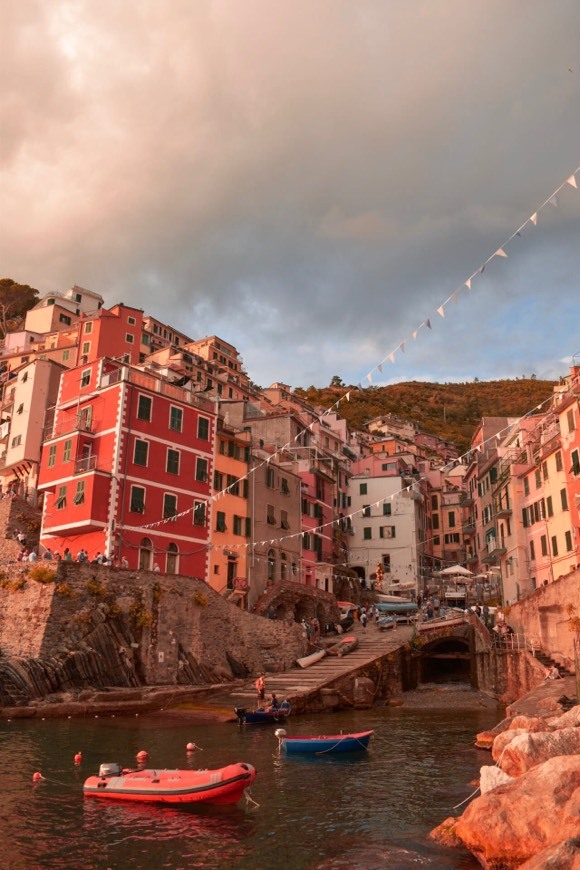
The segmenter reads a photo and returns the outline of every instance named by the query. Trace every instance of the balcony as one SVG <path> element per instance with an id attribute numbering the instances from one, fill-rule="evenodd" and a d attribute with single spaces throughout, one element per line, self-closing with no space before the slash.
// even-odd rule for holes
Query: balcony
<path id="1" fill-rule="evenodd" d="M 474 505 L 474 500 L 473 496 L 465 492 L 460 498 L 460 506 L 468 507 Z"/>
<path id="2" fill-rule="evenodd" d="M 97 467 L 97 458 L 96 454 L 84 457 L 75 461 L 74 466 L 74 470 L 73 472 L 75 475 L 85 473 L 89 471 L 95 470 Z"/>
<path id="3" fill-rule="evenodd" d="M 490 537 L 487 541 L 487 552 L 489 557 L 489 561 L 496 561 L 500 556 L 504 555 L 507 551 L 507 549 L 504 545 L 504 541 L 499 539 L 499 541 L 495 538 Z M 486 561 L 485 559 L 482 561 Z"/>
<path id="4" fill-rule="evenodd" d="M 502 506 L 497 506 L 495 513 L 495 518 L 498 519 L 507 518 L 512 516 L 513 512 L 512 508 L 506 505 Z"/>
<path id="5" fill-rule="evenodd" d="M 122 366 L 102 376 L 99 386 L 100 390 L 118 383 L 127 382 L 183 403 L 195 406 L 209 413 L 214 412 L 214 404 L 198 394 L 165 382 L 165 381 L 148 373 Z"/>
<path id="6" fill-rule="evenodd" d="M 463 534 L 467 536 L 475 534 L 476 528 L 475 522 L 470 522 L 463 523 L 462 530 Z"/>
<path id="7" fill-rule="evenodd" d="M 94 435 L 95 431 L 94 426 L 91 420 L 87 420 L 84 416 L 78 416 L 69 418 L 57 424 L 52 424 L 44 429 L 43 441 L 49 441 L 62 436 L 79 432 L 89 435 Z"/>

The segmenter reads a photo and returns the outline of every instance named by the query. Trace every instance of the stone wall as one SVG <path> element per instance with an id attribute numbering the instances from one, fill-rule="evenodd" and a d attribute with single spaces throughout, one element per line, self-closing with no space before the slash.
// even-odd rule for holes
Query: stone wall
<path id="1" fill-rule="evenodd" d="M 576 616 L 580 616 L 580 569 L 573 572 L 537 589 L 524 599 L 512 605 L 506 619 L 516 632 L 523 632 L 553 658 L 560 659 L 572 670 L 574 669 L 574 633 L 571 629 L 569 608 L 574 607 Z"/>
<path id="2" fill-rule="evenodd" d="M 184 577 L 120 570 L 87 564 L 43 562 L 39 565 L 55 572 L 54 581 L 40 584 L 27 573 L 36 566 L 8 565 L 0 584 L 0 706 L 20 703 L 49 694 L 93 687 L 212 684 L 256 672 L 284 670 L 306 650 L 302 631 L 297 624 L 268 619 L 242 611 L 224 600 L 202 581 Z"/>

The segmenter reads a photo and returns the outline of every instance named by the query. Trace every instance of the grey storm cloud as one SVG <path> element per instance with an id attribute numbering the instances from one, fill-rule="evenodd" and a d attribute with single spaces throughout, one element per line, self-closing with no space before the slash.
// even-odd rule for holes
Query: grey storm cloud
<path id="1" fill-rule="evenodd" d="M 0 62 L 0 272 L 46 291 L 80 284 L 103 293 L 107 302 L 136 304 L 193 336 L 217 333 L 238 346 L 251 376 L 260 383 L 325 384 L 335 372 L 355 383 L 428 316 L 435 328 L 413 343 L 391 374 L 398 379 L 509 376 L 531 370 L 553 374 L 580 345 L 576 318 L 568 316 L 578 296 L 580 195 L 569 186 L 536 228 L 511 244 L 509 260 L 491 264 L 474 289 L 441 322 L 435 309 L 580 163 L 580 4 L 575 0 L 471 0 L 375 0 L 315 0 L 172 1 L 58 0 L 0 0 L 3 46 Z"/>

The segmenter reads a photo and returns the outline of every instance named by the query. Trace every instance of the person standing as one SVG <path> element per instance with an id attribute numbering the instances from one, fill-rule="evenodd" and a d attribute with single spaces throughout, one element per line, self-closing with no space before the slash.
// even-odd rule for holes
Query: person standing
<path id="1" fill-rule="evenodd" d="M 257 705 L 258 709 L 262 709 L 264 704 L 266 689 L 266 683 L 264 674 L 262 673 L 258 678 L 255 683 L 255 687 L 257 692 Z"/>
<path id="2" fill-rule="evenodd" d="M 366 629 L 367 621 L 367 617 L 366 610 L 364 607 L 361 612 L 360 621 L 363 629 Z"/>

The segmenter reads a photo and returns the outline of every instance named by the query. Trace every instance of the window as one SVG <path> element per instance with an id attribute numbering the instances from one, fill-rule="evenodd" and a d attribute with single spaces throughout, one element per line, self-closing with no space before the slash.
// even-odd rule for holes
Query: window
<path id="1" fill-rule="evenodd" d="M 90 321 L 85 323 L 84 328 L 84 334 L 88 334 L 92 333 L 93 329 L 93 323 L 94 322 Z"/>
<path id="2" fill-rule="evenodd" d="M 56 463 L 56 458 L 57 446 L 52 444 L 49 448 L 48 455 L 47 466 L 50 468 L 54 467 Z"/>
<path id="3" fill-rule="evenodd" d="M 440 546 L 440 536 L 434 536 L 433 539 L 433 545 L 436 546 Z"/>
<path id="4" fill-rule="evenodd" d="M 63 486 L 59 486 L 57 499 L 56 502 L 56 506 L 58 510 L 63 510 L 66 506 L 66 501 L 67 489 L 66 485 L 61 485 Z"/>
<path id="5" fill-rule="evenodd" d="M 149 422 L 151 421 L 152 413 L 152 398 L 141 393 L 138 398 L 137 419 Z"/>
<path id="6" fill-rule="evenodd" d="M 193 515 L 193 519 L 194 525 L 199 526 L 205 526 L 207 517 L 206 512 L 206 503 L 203 501 L 196 501 L 194 507 Z"/>
<path id="7" fill-rule="evenodd" d="M 574 410 L 572 407 L 567 413 L 568 432 L 571 433 L 576 429 L 575 425 Z"/>
<path id="8" fill-rule="evenodd" d="M 14 448 L 20 446 L 22 441 L 22 437 L 20 434 L 12 438 L 11 447 Z"/>
<path id="9" fill-rule="evenodd" d="M 281 490 L 284 495 L 289 495 L 290 493 L 289 485 L 288 484 L 288 480 L 282 476 L 281 481 Z"/>
<path id="10" fill-rule="evenodd" d="M 195 477 L 196 481 L 204 482 L 208 482 L 208 460 L 197 456 L 196 463 L 196 470 Z"/>
<path id="11" fill-rule="evenodd" d="M 267 557 L 267 578 L 269 582 L 273 582 L 275 577 L 276 557 L 274 550 L 269 550 Z"/>
<path id="12" fill-rule="evenodd" d="M 85 500 L 85 480 L 77 481 L 76 492 L 72 502 L 76 505 L 80 505 L 84 504 Z"/>
<path id="13" fill-rule="evenodd" d="M 432 519 L 432 527 L 435 531 L 439 529 L 439 515 L 437 514 L 433 514 Z"/>
<path id="14" fill-rule="evenodd" d="M 197 437 L 201 440 L 209 441 L 209 419 L 202 417 L 198 417 Z"/>
<path id="15" fill-rule="evenodd" d="M 178 574 L 178 559 L 179 551 L 177 545 L 174 543 L 170 543 L 168 546 L 166 561 L 166 574 Z"/>
<path id="16" fill-rule="evenodd" d="M 553 514 L 553 506 L 552 497 L 548 496 L 546 500 L 547 510 L 547 516 L 552 518 Z"/>
<path id="17" fill-rule="evenodd" d="M 81 377 L 80 383 L 81 389 L 90 385 L 91 377 L 91 369 L 87 369 L 82 372 Z"/>
<path id="18" fill-rule="evenodd" d="M 176 515 L 177 511 L 177 496 L 170 494 L 164 494 L 163 503 L 163 517 L 166 518 L 171 517 Z"/>
<path id="19" fill-rule="evenodd" d="M 389 502 L 385 502 L 387 503 L 383 503 L 383 515 L 386 516 L 391 516 L 392 512 L 392 504 Z"/>
<path id="20" fill-rule="evenodd" d="M 135 439 L 134 450 L 134 456 L 133 460 L 135 464 L 146 467 L 148 463 L 148 451 L 149 443 L 139 439 Z"/>
<path id="21" fill-rule="evenodd" d="M 571 473 L 576 476 L 580 474 L 580 452 L 576 449 L 571 452 L 572 465 L 571 469 Z"/>
<path id="22" fill-rule="evenodd" d="M 458 533 L 452 533 L 444 535 L 444 544 L 458 544 L 460 541 L 460 537 Z M 492 547 L 495 544 L 495 536 L 491 540 Z"/>
<path id="23" fill-rule="evenodd" d="M 266 473 L 266 486 L 269 488 L 274 488 L 275 484 L 275 473 L 273 469 L 267 466 Z"/>
<path id="24" fill-rule="evenodd" d="M 363 508 L 363 516 L 366 517 L 370 517 L 371 515 L 371 507 L 368 505 L 364 505 Z"/>
<path id="25" fill-rule="evenodd" d="M 92 415 L 93 411 L 92 406 L 88 406 L 81 409 L 77 416 L 78 421 L 78 425 L 81 430 L 87 431 L 91 431 L 92 423 Z"/>
<path id="26" fill-rule="evenodd" d="M 135 336 L 130 333 L 131 332 L 126 332 L 125 335 L 125 340 L 128 344 L 132 344 L 135 340 Z"/>
<path id="27" fill-rule="evenodd" d="M 73 440 L 69 439 L 64 442 L 63 451 L 63 463 L 71 461 L 72 445 L 72 441 Z"/>
<path id="28" fill-rule="evenodd" d="M 282 529 L 288 530 L 290 527 L 288 520 L 288 516 L 287 511 L 282 510 L 281 513 L 280 525 Z"/>
<path id="29" fill-rule="evenodd" d="M 557 557 L 558 553 L 557 536 L 551 536 L 552 552 L 553 557 Z"/>
<path id="30" fill-rule="evenodd" d="M 548 552 L 547 545 L 547 538 L 545 535 L 541 535 L 541 552 L 543 556 L 547 556 Z"/>
<path id="31" fill-rule="evenodd" d="M 82 346 L 81 353 L 84 356 L 88 356 L 90 352 L 91 347 L 91 343 L 89 342 L 83 342 Z M 85 362 L 87 361 L 86 359 Z"/>
<path id="32" fill-rule="evenodd" d="M 367 493 L 368 488 L 367 483 L 361 483 L 359 486 L 359 494 L 362 495 L 366 495 Z"/>
<path id="33" fill-rule="evenodd" d="M 276 525 L 275 510 L 273 505 L 267 505 L 267 523 L 271 525 Z"/>
<path id="34" fill-rule="evenodd" d="M 135 486 L 131 486 L 130 497 L 130 511 L 143 514 L 145 511 L 145 490 L 143 487 Z"/>
<path id="35" fill-rule="evenodd" d="M 390 539 L 395 538 L 396 534 L 394 526 L 380 526 L 380 538 L 386 538 Z"/>
<path id="36" fill-rule="evenodd" d="M 526 477 L 523 482 L 524 488 L 524 496 L 528 496 L 530 492 L 529 479 Z"/>
<path id="37" fill-rule="evenodd" d="M 25 371 L 22 376 L 21 381 L 23 383 L 27 382 L 28 378 L 28 371 Z"/>
<path id="38" fill-rule="evenodd" d="M 540 488 L 542 483 L 541 472 L 539 468 L 535 470 L 535 483 L 536 489 Z"/>
<path id="39" fill-rule="evenodd" d="M 127 321 L 128 325 L 134 325 L 136 324 L 136 320 L 134 317 L 130 316 L 128 316 Z"/>
<path id="40" fill-rule="evenodd" d="M 181 432 L 182 430 L 183 412 L 180 408 L 173 406 L 170 407 L 169 424 L 169 428 L 172 430 Z"/>
<path id="41" fill-rule="evenodd" d="M 216 531 L 223 532 L 227 531 L 226 516 L 225 512 L 218 511 L 216 518 Z"/>
<path id="42" fill-rule="evenodd" d="M 180 455 L 179 451 L 170 448 L 169 447 L 167 451 L 166 472 L 173 474 L 179 474 L 179 465 Z"/>
<path id="43" fill-rule="evenodd" d="M 385 573 L 391 573 L 391 557 L 388 553 L 386 554 L 382 554 L 382 566 Z"/>
<path id="44" fill-rule="evenodd" d="M 438 496 L 436 495 L 432 495 L 431 498 L 431 509 L 435 511 L 439 510 L 438 509 Z"/>
<path id="45" fill-rule="evenodd" d="M 535 546 L 533 541 L 531 541 L 530 544 L 530 557 L 531 561 L 535 561 Z"/>
<path id="46" fill-rule="evenodd" d="M 372 529 L 369 527 L 364 527 L 363 530 L 363 538 L 364 540 L 368 540 L 372 539 Z"/>
<path id="47" fill-rule="evenodd" d="M 67 325 L 71 325 L 71 317 L 63 314 L 61 313 L 59 316 L 59 322 L 64 324 Z"/>
<path id="48" fill-rule="evenodd" d="M 224 476 L 222 472 L 214 471 L 213 487 L 215 491 L 220 492 L 224 489 Z"/>
<path id="49" fill-rule="evenodd" d="M 288 570 L 287 555 L 283 551 L 280 555 L 280 577 L 281 581 L 286 580 L 288 575 Z"/>
<path id="50" fill-rule="evenodd" d="M 239 496 L 239 480 L 236 476 L 228 474 L 226 479 L 227 481 L 227 488 L 232 495 Z"/>
<path id="51" fill-rule="evenodd" d="M 64 350 L 62 354 L 62 361 L 68 361 L 70 357 L 70 350 L 66 349 L 68 350 Z"/>
<path id="52" fill-rule="evenodd" d="M 556 454 L 556 471 L 562 471 L 564 464 L 562 461 L 562 455 L 559 450 Z"/>
<path id="53" fill-rule="evenodd" d="M 565 488 L 563 489 L 560 491 L 561 499 L 562 510 L 568 510 L 568 506 L 567 493 Z"/>
<path id="54" fill-rule="evenodd" d="M 22 414 L 24 409 L 24 404 L 20 404 L 17 409 L 17 414 Z"/>
<path id="55" fill-rule="evenodd" d="M 565 534 L 566 549 L 568 553 L 569 552 L 572 551 L 573 547 L 572 540 L 572 536 L 571 531 L 566 531 Z"/>
<path id="56" fill-rule="evenodd" d="M 542 464 L 542 473 L 543 479 L 545 482 L 548 478 L 548 465 L 546 460 Z"/>
<path id="57" fill-rule="evenodd" d="M 449 528 L 454 528 L 455 526 L 455 513 L 454 511 L 450 511 L 448 515 L 448 522 Z"/>

